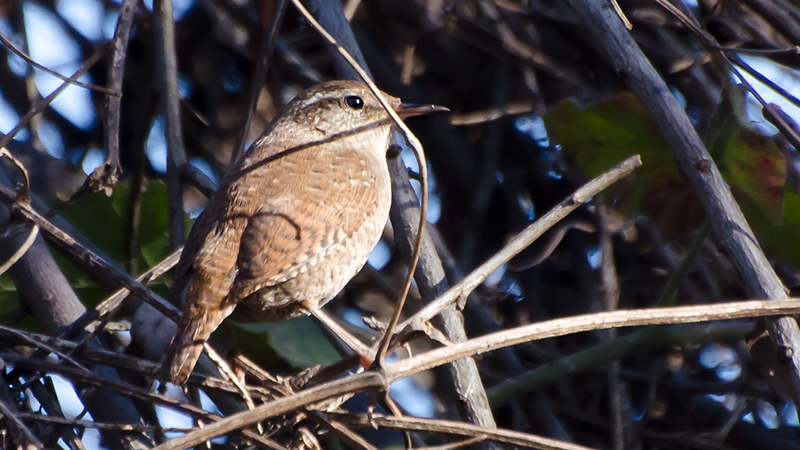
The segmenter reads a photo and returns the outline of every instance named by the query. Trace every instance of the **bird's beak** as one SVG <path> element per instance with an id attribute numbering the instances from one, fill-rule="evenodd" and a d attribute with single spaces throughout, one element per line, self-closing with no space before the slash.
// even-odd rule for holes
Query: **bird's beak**
<path id="1" fill-rule="evenodd" d="M 439 112 L 449 112 L 448 108 L 442 106 L 427 104 L 408 104 L 402 103 L 396 109 L 396 111 L 400 117 L 404 118 Z"/>

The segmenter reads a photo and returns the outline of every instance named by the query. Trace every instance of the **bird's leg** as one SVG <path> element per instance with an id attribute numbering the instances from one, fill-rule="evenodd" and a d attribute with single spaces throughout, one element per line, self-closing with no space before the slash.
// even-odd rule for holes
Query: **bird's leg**
<path id="1" fill-rule="evenodd" d="M 317 319 L 339 338 L 358 355 L 362 365 L 366 368 L 370 366 L 374 357 L 372 350 L 328 315 L 316 307 L 310 307 L 306 306 L 307 311 Z"/>

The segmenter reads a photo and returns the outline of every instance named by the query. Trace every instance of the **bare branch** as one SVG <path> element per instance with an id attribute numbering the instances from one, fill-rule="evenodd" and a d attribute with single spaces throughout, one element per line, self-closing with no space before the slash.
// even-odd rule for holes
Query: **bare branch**
<path id="1" fill-rule="evenodd" d="M 754 297 L 781 300 L 787 299 L 786 289 L 776 275 L 732 195 L 730 190 L 682 107 L 616 16 L 602 0 L 569 0 L 570 7 L 579 15 L 610 63 L 619 74 L 624 74 L 627 83 L 648 109 L 672 151 L 682 171 L 703 204 L 715 235 L 730 254 L 748 289 Z M 770 337 L 777 349 L 800 349 L 800 330 L 794 318 L 778 318 L 770 323 Z M 792 351 L 786 355 L 788 361 L 786 366 L 792 374 L 792 389 L 795 402 L 800 402 L 800 352 Z"/>
<path id="2" fill-rule="evenodd" d="M 119 149 L 121 113 L 121 94 L 127 48 L 137 4 L 137 0 L 125 0 L 122 5 L 114 34 L 113 43 L 114 49 L 109 70 L 109 91 L 115 94 L 106 96 L 105 109 L 105 118 L 104 141 L 106 152 L 106 159 L 103 164 L 96 168 L 86 181 L 88 187 L 94 192 L 104 191 L 109 196 L 123 169 L 120 164 Z"/>
<path id="3" fill-rule="evenodd" d="M 45 450 L 44 446 L 28 428 L 23 424 L 12 410 L 11 405 L 7 405 L 0 399 L 0 414 L 6 422 L 15 438 L 18 447 L 23 448 L 26 450 Z"/>
<path id="4" fill-rule="evenodd" d="M 448 347 L 443 347 L 406 359 L 385 364 L 380 372 L 369 371 L 307 389 L 290 396 L 259 405 L 254 410 L 244 411 L 227 417 L 202 429 L 169 441 L 157 447 L 156 450 L 177 450 L 195 445 L 236 430 L 248 427 L 264 420 L 319 402 L 346 394 L 368 391 L 385 391 L 391 382 L 462 358 L 482 354 L 496 349 L 531 341 L 580 332 L 618 327 L 673 324 L 797 314 L 800 310 L 800 298 L 778 302 L 768 300 L 721 303 L 713 305 L 690 306 L 636 310 L 625 310 L 582 315 L 536 323 L 490 334 Z"/>
<path id="5" fill-rule="evenodd" d="M 28 55 L 20 49 L 15 46 L 12 41 L 0 33 L 0 41 L 12 52 L 24 60 L 32 66 L 62 80 L 71 84 L 113 96 L 117 97 L 121 97 L 121 92 L 101 86 L 88 83 L 84 83 L 63 75 L 36 62 Z"/>
<path id="6" fill-rule="evenodd" d="M 479 437 L 496 442 L 544 450 L 589 450 L 589 448 L 582 446 L 515 431 L 498 429 L 491 429 L 461 422 L 424 418 L 376 416 L 368 417 L 364 415 L 356 416 L 341 414 L 332 414 L 331 417 L 335 417 L 345 423 L 365 427 L 371 427 L 372 422 L 380 428 L 409 431 L 421 431 Z"/>
<path id="7" fill-rule="evenodd" d="M 246 108 L 241 127 L 237 136 L 230 162 L 231 166 L 244 154 L 246 142 L 250 129 L 250 123 L 258 102 L 259 95 L 269 67 L 269 62 L 277 41 L 277 36 L 285 14 L 287 4 L 287 0 L 280 0 L 276 2 L 265 2 L 260 6 L 265 9 L 268 5 L 273 4 L 271 21 L 268 32 L 263 29 L 261 47 L 254 68 L 247 96 Z"/>
<path id="8" fill-rule="evenodd" d="M 16 201 L 16 195 L 5 186 L 0 185 L 0 201 L 12 206 L 29 222 L 39 226 L 41 230 L 67 251 L 73 253 L 111 279 L 128 289 L 160 311 L 176 323 L 180 314 L 175 306 L 165 300 L 126 273 L 117 269 L 95 252 L 83 246 L 67 233 L 62 230 L 33 209 L 29 203 Z"/>
<path id="9" fill-rule="evenodd" d="M 176 50 L 174 21 L 172 0 L 156 0 L 154 4 L 154 11 L 157 17 L 155 31 L 158 48 L 157 57 L 160 74 L 162 107 L 166 126 L 165 132 L 167 145 L 167 183 L 169 211 L 169 236 L 171 249 L 177 248 L 183 244 L 185 237 L 183 198 L 183 190 L 180 174 L 180 168 L 186 165 L 188 160 L 184 146 L 180 110 L 180 98 L 178 86 L 178 72 Z"/>
<path id="10" fill-rule="evenodd" d="M 545 232 L 558 222 L 591 198 L 620 179 L 628 175 L 641 165 L 641 161 L 638 156 L 634 156 L 587 183 L 550 211 L 513 238 L 503 249 L 438 298 L 401 324 L 398 329 L 398 333 L 402 332 L 408 327 L 423 329 L 427 326 L 425 323 L 448 306 L 461 298 L 465 298 L 491 274 L 528 246 Z"/>
<path id="11" fill-rule="evenodd" d="M 76 72 L 50 94 L 39 102 L 24 116 L 20 120 L 16 126 L 4 136 L 0 140 L 0 148 L 5 148 L 18 132 L 28 125 L 31 119 L 42 112 L 54 100 L 58 97 L 63 90 L 70 86 L 72 81 L 75 80 L 88 71 L 92 66 L 98 62 L 109 47 L 108 45 L 101 45 L 90 58 L 86 60 Z"/>

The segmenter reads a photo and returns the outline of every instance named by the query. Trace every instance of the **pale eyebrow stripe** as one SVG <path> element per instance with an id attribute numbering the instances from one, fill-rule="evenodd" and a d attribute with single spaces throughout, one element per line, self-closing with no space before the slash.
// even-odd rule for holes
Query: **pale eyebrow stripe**
<path id="1" fill-rule="evenodd" d="M 314 94 L 310 99 L 304 100 L 299 103 L 303 108 L 315 103 L 326 100 L 334 98 L 339 98 L 343 96 L 352 95 L 356 95 L 350 92 L 334 91 L 328 91 L 330 92 L 318 93 Z"/>

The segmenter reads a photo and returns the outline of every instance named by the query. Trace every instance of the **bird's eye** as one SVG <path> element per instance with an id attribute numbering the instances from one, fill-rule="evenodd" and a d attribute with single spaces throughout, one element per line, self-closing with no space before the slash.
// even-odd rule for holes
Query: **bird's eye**
<path id="1" fill-rule="evenodd" d="M 361 97 L 357 96 L 347 96 L 345 99 L 345 103 L 351 108 L 355 110 L 360 110 L 363 108 L 364 104 L 363 100 Z"/>

